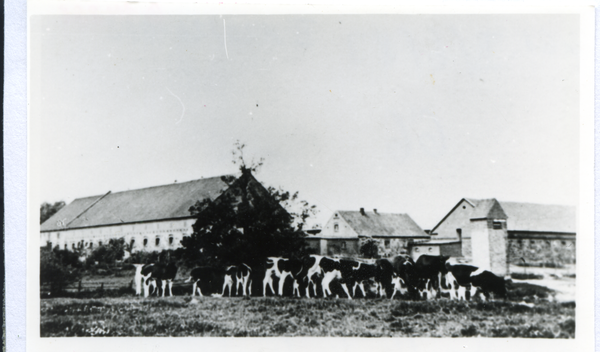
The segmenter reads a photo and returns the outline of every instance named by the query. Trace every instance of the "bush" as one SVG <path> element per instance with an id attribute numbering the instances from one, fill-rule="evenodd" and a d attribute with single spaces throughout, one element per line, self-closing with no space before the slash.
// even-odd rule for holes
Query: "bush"
<path id="1" fill-rule="evenodd" d="M 69 284 L 78 280 L 80 276 L 80 272 L 79 268 L 80 264 L 78 260 L 73 260 L 72 256 L 64 251 L 56 250 L 52 251 L 48 250 L 42 250 L 40 260 L 40 286 L 49 285 L 50 287 L 50 295 L 53 296 L 58 295 L 63 292 L 65 287 Z"/>
<path id="2" fill-rule="evenodd" d="M 90 255 L 86 259 L 86 267 L 89 268 L 101 264 L 110 265 L 114 265 L 117 261 L 122 260 L 125 254 L 125 241 L 122 237 L 118 239 L 111 239 L 107 245 L 98 247 L 92 251 Z"/>
<path id="3" fill-rule="evenodd" d="M 378 241 L 373 239 L 368 239 L 363 241 L 360 245 L 360 249 L 359 250 L 361 255 L 365 258 L 379 258 L 378 251 Z"/>

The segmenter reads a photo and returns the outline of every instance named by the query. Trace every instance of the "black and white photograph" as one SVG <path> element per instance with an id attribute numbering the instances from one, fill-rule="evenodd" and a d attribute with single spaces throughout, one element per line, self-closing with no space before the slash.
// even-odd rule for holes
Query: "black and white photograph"
<path id="1" fill-rule="evenodd" d="M 29 16 L 29 240 L 28 310 L 35 318 L 34 337 L 41 343 L 82 337 L 91 346 L 102 337 L 262 337 L 248 341 L 269 341 L 276 337 L 353 337 L 360 344 L 385 342 L 392 346 L 437 337 L 447 341 L 576 340 L 584 335 L 580 321 L 589 317 L 589 284 L 582 283 L 582 264 L 589 263 L 593 235 L 582 190 L 588 186 L 583 150 L 594 153 L 583 124 L 593 124 L 585 94 L 584 17 L 581 10 L 531 13 L 403 13 L 393 12 L 267 13 L 123 14 L 42 14 Z M 228 339 L 209 340 L 214 349 Z"/>

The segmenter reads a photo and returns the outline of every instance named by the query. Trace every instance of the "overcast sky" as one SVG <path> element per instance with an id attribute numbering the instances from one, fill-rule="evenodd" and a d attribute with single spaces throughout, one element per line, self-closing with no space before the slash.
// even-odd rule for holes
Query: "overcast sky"
<path id="1" fill-rule="evenodd" d="M 423 229 L 431 229 L 462 197 L 576 205 L 578 188 L 579 68 L 579 24 L 578 15 L 370 15 L 224 16 L 51 16 L 31 18 L 31 135 L 35 140 L 31 161 L 40 190 L 40 202 L 70 201 L 80 197 L 235 173 L 230 154 L 236 139 L 247 144 L 246 157 L 266 160 L 256 177 L 264 183 L 293 191 L 320 208 L 323 221 L 335 210 L 377 209 L 381 212 L 408 213 Z"/>

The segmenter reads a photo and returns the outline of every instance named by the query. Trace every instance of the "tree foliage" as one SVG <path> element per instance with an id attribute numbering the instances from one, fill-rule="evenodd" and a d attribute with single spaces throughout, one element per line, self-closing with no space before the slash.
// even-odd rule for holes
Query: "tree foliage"
<path id="1" fill-rule="evenodd" d="M 379 257 L 378 250 L 378 241 L 373 239 L 366 239 L 359 244 L 360 248 L 359 249 L 361 255 L 365 258 L 377 258 Z"/>
<path id="2" fill-rule="evenodd" d="M 76 253 L 66 250 L 61 250 L 56 247 L 52 250 L 46 249 L 41 249 L 40 266 L 40 285 L 49 285 L 51 295 L 57 295 L 61 293 L 67 285 L 78 280 L 81 274 L 81 264 L 78 256 Z"/>
<path id="3" fill-rule="evenodd" d="M 271 187 L 265 188 L 251 175 L 262 163 L 262 159 L 258 164 L 245 162 L 242 154 L 244 146 L 237 141 L 234 153 L 234 162 L 239 165 L 242 176 L 230 184 L 229 189 L 215 200 L 207 199 L 198 202 L 190 208 L 190 212 L 197 217 L 192 235 L 182 240 L 184 261 L 198 265 L 225 265 L 245 263 L 251 266 L 260 265 L 268 256 L 283 256 L 297 259 L 307 253 L 303 229 L 306 219 L 316 212 L 316 207 L 298 199 L 298 193 L 292 193 Z"/>
<path id="4" fill-rule="evenodd" d="M 120 238 L 116 239 L 110 239 L 108 244 L 100 246 L 96 248 L 88 255 L 85 262 L 89 265 L 96 263 L 100 264 L 113 265 L 117 261 L 122 260 L 125 254 L 126 245 L 124 238 Z"/>
<path id="5" fill-rule="evenodd" d="M 53 204 L 52 204 L 45 202 L 41 205 L 40 210 L 40 225 L 56 213 L 67 204 L 63 201 L 60 201 Z"/>

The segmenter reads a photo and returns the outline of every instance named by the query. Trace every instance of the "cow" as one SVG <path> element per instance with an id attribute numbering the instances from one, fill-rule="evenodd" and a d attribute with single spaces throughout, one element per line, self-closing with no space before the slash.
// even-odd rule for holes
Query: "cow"
<path id="1" fill-rule="evenodd" d="M 506 285 L 505 279 L 496 275 L 488 270 L 478 270 L 470 274 L 472 275 L 470 277 L 471 285 L 479 292 L 484 296 L 484 300 L 490 300 L 490 293 L 494 295 L 494 297 L 499 296 L 506 300 L 507 296 Z"/>
<path id="2" fill-rule="evenodd" d="M 225 278 L 226 274 L 226 270 L 216 268 L 208 266 L 200 266 L 202 267 L 197 267 L 191 270 L 189 278 L 185 281 L 186 283 L 193 282 L 192 291 L 192 297 L 194 297 L 197 291 L 199 296 L 202 297 L 206 295 L 217 295 L 220 289 L 222 296 L 226 282 Z M 202 291 L 204 288 L 204 294 Z"/>
<path id="3" fill-rule="evenodd" d="M 308 257 L 305 261 L 303 269 L 307 271 L 302 275 L 302 280 L 304 281 L 303 286 L 305 286 L 306 291 L 305 292 L 307 298 L 310 298 L 310 289 L 312 286 L 314 295 L 315 296 L 319 295 L 317 293 L 318 284 L 321 284 L 324 274 L 322 269 L 320 265 L 321 261 L 325 257 L 318 255 L 313 254 Z"/>
<path id="4" fill-rule="evenodd" d="M 379 288 L 379 297 L 388 297 L 389 292 L 393 292 L 394 288 L 393 280 L 394 276 L 398 276 L 394 268 L 393 262 L 389 260 L 384 258 L 385 259 L 378 259 L 375 264 L 377 266 L 378 274 L 377 281 Z"/>
<path id="5" fill-rule="evenodd" d="M 156 282 L 157 288 L 159 282 L 161 283 L 162 297 L 166 297 L 165 296 L 167 285 L 169 286 L 169 295 L 173 297 L 173 281 L 177 275 L 177 265 L 174 263 L 167 264 L 157 264 L 150 266 L 148 266 L 148 270 L 146 272 L 147 281 L 153 282 L 152 281 Z M 142 269 L 142 273 L 144 273 L 144 269 Z M 156 293 L 158 296 L 158 289 Z M 144 297 L 148 297 L 147 295 Z"/>
<path id="6" fill-rule="evenodd" d="M 354 281 L 352 275 L 353 268 L 355 263 L 354 261 L 339 259 L 334 259 L 326 257 L 320 257 L 317 267 L 309 272 L 313 273 L 322 272 L 322 278 L 321 283 L 323 295 L 324 298 L 332 295 L 333 293 L 330 286 L 333 281 L 338 282 L 349 299 L 352 299 L 348 287 L 348 283 L 354 284 Z"/>
<path id="7" fill-rule="evenodd" d="M 273 293 L 275 293 L 273 286 L 273 277 L 279 278 L 279 282 L 277 294 L 282 296 L 285 282 L 287 277 L 291 277 L 293 285 L 293 290 L 292 295 L 297 293 L 298 297 L 300 297 L 300 290 L 298 280 L 302 274 L 304 265 L 302 261 L 278 257 L 267 257 L 267 267 L 263 281 L 263 296 L 266 296 L 266 289 L 268 285 Z"/>
<path id="8" fill-rule="evenodd" d="M 243 297 L 251 293 L 251 275 L 252 271 L 249 266 L 245 264 L 239 265 L 231 265 L 224 268 L 219 268 L 208 266 L 194 268 L 190 273 L 189 277 L 185 282 L 193 282 L 192 293 L 193 297 L 197 291 L 200 297 L 207 295 L 215 297 L 224 297 L 227 291 L 229 297 L 231 297 L 235 288 L 235 295 L 239 296 L 240 285 Z"/>
<path id="9" fill-rule="evenodd" d="M 172 291 L 173 280 L 176 276 L 177 272 L 177 266 L 173 263 L 169 263 L 167 264 L 156 264 L 144 266 L 141 271 L 141 274 L 145 281 L 144 287 L 145 289 L 144 296 L 148 298 L 150 282 L 154 281 L 157 285 L 161 281 L 162 297 L 165 297 L 166 288 L 168 284 L 170 296 L 173 296 Z M 158 296 L 158 289 L 157 294 Z"/>
<path id="10" fill-rule="evenodd" d="M 239 294 L 238 290 L 241 285 L 242 291 L 243 296 L 251 295 L 251 278 L 252 270 L 249 266 L 245 264 L 240 264 L 242 265 L 236 266 L 236 296 L 240 295 Z"/>
<path id="11" fill-rule="evenodd" d="M 419 295 L 421 299 L 431 300 L 437 297 L 437 293 L 435 284 L 433 279 L 428 278 L 426 279 L 420 279 L 417 288 Z"/>
<path id="12" fill-rule="evenodd" d="M 422 293 L 424 288 L 430 285 L 431 289 L 425 289 L 431 292 L 440 286 L 440 274 L 445 275 L 448 271 L 445 265 L 450 256 L 443 256 L 421 255 L 414 264 L 414 274 L 413 285 L 417 286 L 418 290 Z"/>
<path id="13" fill-rule="evenodd" d="M 408 286 L 405 282 L 400 276 L 396 275 L 394 275 L 392 279 L 393 288 L 393 292 L 391 298 L 389 299 L 393 299 L 396 292 L 398 292 L 403 296 L 408 294 L 409 293 Z"/>
<path id="14" fill-rule="evenodd" d="M 489 299 L 491 293 L 497 295 L 506 299 L 506 284 L 505 279 L 497 276 L 491 272 L 472 265 L 464 264 L 452 264 L 448 261 L 445 265 L 454 279 L 454 288 L 457 292 L 457 299 L 462 299 L 469 300 L 479 294 L 481 295 L 482 299 Z"/>
<path id="15" fill-rule="evenodd" d="M 378 266 L 373 264 L 368 264 L 360 262 L 357 262 L 357 266 L 353 266 L 351 274 L 352 278 L 349 280 L 354 282 L 352 289 L 352 296 L 355 297 L 356 293 L 356 289 L 358 286 L 361 290 L 363 297 L 367 298 L 367 294 L 364 286 L 365 282 L 369 283 L 374 280 L 376 287 L 379 287 L 380 271 Z"/>
<path id="16" fill-rule="evenodd" d="M 149 266 L 153 266 L 155 264 L 133 264 L 136 270 L 135 271 L 134 279 L 135 285 L 136 295 L 139 296 L 142 294 L 142 288 L 144 284 L 146 278 L 142 275 L 142 271 L 145 267 Z M 154 284 L 154 281 L 152 281 L 152 284 Z"/>

